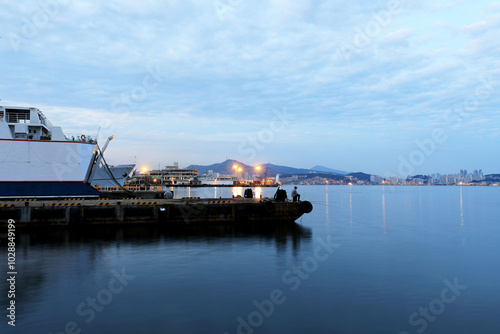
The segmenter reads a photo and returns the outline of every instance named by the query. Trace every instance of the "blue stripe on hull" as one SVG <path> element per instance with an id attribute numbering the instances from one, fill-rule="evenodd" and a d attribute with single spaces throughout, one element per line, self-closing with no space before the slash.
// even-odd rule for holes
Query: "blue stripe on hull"
<path id="1" fill-rule="evenodd" d="M 0 197 L 5 198 L 36 197 L 99 197 L 101 194 L 87 183 L 71 182 L 0 182 Z"/>

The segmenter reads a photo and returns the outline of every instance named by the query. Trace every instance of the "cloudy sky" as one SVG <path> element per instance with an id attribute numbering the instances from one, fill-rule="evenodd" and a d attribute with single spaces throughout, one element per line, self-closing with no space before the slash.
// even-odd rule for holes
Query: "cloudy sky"
<path id="1" fill-rule="evenodd" d="M 337 169 L 384 175 L 427 173 L 456 173 L 460 169 L 482 169 L 486 173 L 500 173 L 500 115 L 498 109 L 500 97 L 500 1 L 393 0 L 389 1 L 250 0 L 141 0 L 78 1 L 74 0 L 3 1 L 0 14 L 1 104 L 39 107 L 53 123 L 69 133 L 99 134 L 101 144 L 110 134 L 115 136 L 107 151 L 108 162 L 158 166 L 178 161 L 180 165 L 216 163 L 231 157 L 249 164 L 264 162 L 308 168 L 317 164 Z"/>

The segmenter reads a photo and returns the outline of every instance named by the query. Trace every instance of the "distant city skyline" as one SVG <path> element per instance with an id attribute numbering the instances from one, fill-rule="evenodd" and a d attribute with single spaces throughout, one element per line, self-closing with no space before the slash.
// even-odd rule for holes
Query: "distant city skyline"
<path id="1" fill-rule="evenodd" d="M 245 164 L 244 162 L 232 159 L 228 159 L 222 162 L 217 162 L 207 165 L 202 165 L 192 164 L 181 167 L 198 169 L 201 173 L 211 170 L 217 172 L 227 171 L 225 174 L 234 174 L 233 168 L 236 168 L 241 174 L 248 173 L 249 175 L 254 174 L 262 174 L 265 169 L 267 174 L 267 166 L 270 164 L 271 173 L 290 174 L 297 174 L 306 173 L 309 171 L 320 172 L 329 172 L 341 175 L 355 173 L 363 173 L 382 178 L 384 177 L 361 169 L 353 171 L 342 171 L 329 168 L 322 166 L 316 165 L 309 168 L 301 168 L 301 167 L 278 165 L 271 162 L 261 164 L 251 165 Z M 470 176 L 470 180 L 483 180 L 485 175 L 498 174 L 500 175 L 500 171 L 488 173 L 476 168 L 475 170 L 460 169 L 456 169 L 455 172 L 447 173 L 438 172 L 430 173 L 409 174 L 404 176 L 386 175 L 385 177 L 395 177 L 404 178 L 407 176 L 423 175 L 435 178 L 439 178 L 442 176 L 460 176 L 464 178 Z M 178 161 L 158 167 L 158 169 L 173 166 L 179 166 Z M 147 169 L 150 167 L 142 166 L 138 166 L 139 170 L 143 168 Z M 156 167 L 152 167 L 152 169 L 156 169 Z"/>
<path id="2" fill-rule="evenodd" d="M 127 185 L 138 186 L 158 185 L 187 186 L 215 185 L 226 186 L 237 186 L 241 187 L 267 185 L 267 186 L 296 184 L 305 185 L 416 185 L 485 186 L 500 186 L 500 174 L 485 175 L 482 170 L 475 170 L 470 172 L 462 170 L 455 174 L 409 175 L 405 177 L 391 176 L 383 177 L 362 172 L 346 173 L 338 174 L 335 172 L 327 171 L 321 166 L 315 166 L 316 169 L 297 169 L 292 167 L 269 164 L 250 166 L 235 160 L 226 160 L 226 161 L 209 165 L 192 165 L 182 168 L 175 161 L 172 165 L 157 169 L 142 168 L 137 170 Z"/>
<path id="3" fill-rule="evenodd" d="M 500 173 L 500 157 L 496 153 L 500 145 L 500 49 L 497 41 L 500 34 L 500 1 L 413 1 L 391 0 L 365 2 L 347 1 L 179 1 L 90 1 L 82 2 L 55 0 L 46 2 L 29 0 L 21 2 L 6 2 L 1 13 L 0 50 L 2 54 L 0 92 L 1 105 L 39 107 L 51 121 L 69 133 L 84 133 L 98 138 L 101 144 L 107 136 L 115 136 L 106 153 L 110 164 L 133 163 L 154 167 L 178 161 L 180 165 L 209 164 L 230 157 L 250 165 L 268 162 L 300 168 L 310 168 L 315 165 L 353 172 L 359 171 L 382 176 L 398 176 L 435 173 L 452 174 L 461 169 L 481 169 L 487 174 Z"/>

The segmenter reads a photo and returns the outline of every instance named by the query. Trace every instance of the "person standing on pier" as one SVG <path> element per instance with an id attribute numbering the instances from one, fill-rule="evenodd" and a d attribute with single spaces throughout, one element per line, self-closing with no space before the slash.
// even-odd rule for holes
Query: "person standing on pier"
<path id="1" fill-rule="evenodd" d="M 296 201 L 300 201 L 300 194 L 298 194 L 297 190 L 297 186 L 295 186 L 291 193 L 291 195 L 293 199 L 294 203 Z"/>

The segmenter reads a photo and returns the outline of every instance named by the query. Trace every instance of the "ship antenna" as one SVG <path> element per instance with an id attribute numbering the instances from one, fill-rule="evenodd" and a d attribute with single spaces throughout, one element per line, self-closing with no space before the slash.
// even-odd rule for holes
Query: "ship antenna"
<path id="1" fill-rule="evenodd" d="M 97 133 L 95 138 L 96 138 L 97 141 L 98 137 L 101 127 L 99 125 Z"/>

